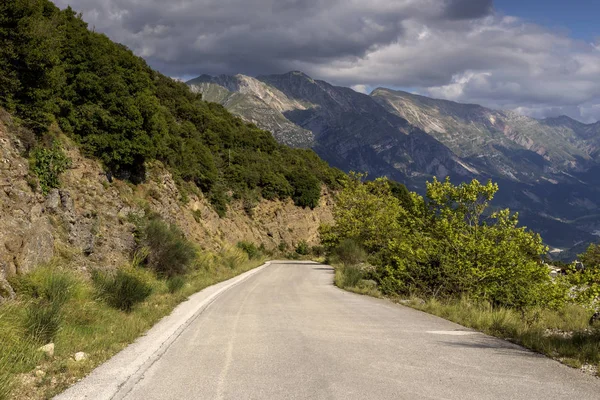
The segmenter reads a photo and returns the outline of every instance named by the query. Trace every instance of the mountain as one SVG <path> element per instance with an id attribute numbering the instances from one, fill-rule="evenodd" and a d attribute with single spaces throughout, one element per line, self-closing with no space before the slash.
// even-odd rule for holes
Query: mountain
<path id="1" fill-rule="evenodd" d="M 368 95 L 312 78 L 301 72 L 295 71 L 286 74 L 262 76 L 252 78 L 241 75 L 212 77 L 204 75 L 187 83 L 195 90 L 203 94 L 205 100 L 218 102 L 234 113 L 272 132 L 279 142 L 292 143 L 285 133 L 294 131 L 289 124 L 312 133 L 312 142 L 304 142 L 331 164 L 346 171 L 354 170 L 367 172 L 373 177 L 384 175 L 406 184 L 412 189 L 423 192 L 424 181 L 448 176 L 455 182 L 477 179 L 481 181 L 491 179 L 499 183 L 500 190 L 495 199 L 496 207 L 508 207 L 519 212 L 522 223 L 541 233 L 547 243 L 554 247 L 566 249 L 594 241 L 600 228 L 600 124 L 584 124 L 567 117 L 539 120 L 508 111 L 493 110 L 474 104 L 464 104 L 381 88 Z M 271 115 L 277 115 L 278 125 L 271 122 Z M 245 96 L 243 101 L 236 101 L 236 94 Z M 261 104 L 254 111 L 252 104 Z"/>
<path id="2" fill-rule="evenodd" d="M 596 164 L 595 159 L 600 148 L 600 126 L 586 125 L 566 117 L 542 121 L 520 115 L 511 111 L 497 111 L 473 104 L 462 104 L 450 101 L 436 99 L 383 88 L 378 88 L 370 95 L 389 111 L 401 117 L 430 134 L 450 148 L 454 153 L 473 164 L 481 171 L 493 176 L 501 176 L 518 181 L 529 182 L 541 179 L 552 179 L 560 181 L 565 179 L 564 171 L 584 171 Z"/>
<path id="3" fill-rule="evenodd" d="M 389 112 L 369 96 L 343 87 L 335 87 L 323 81 L 317 81 L 298 71 L 282 75 L 274 75 L 251 78 L 238 75 L 234 77 L 221 76 L 213 78 L 202 76 L 187 83 L 195 90 L 201 92 L 206 100 L 215 99 L 233 112 L 248 120 L 252 118 L 248 111 L 241 112 L 227 103 L 227 96 L 221 95 L 220 99 L 214 94 L 219 89 L 201 84 L 208 82 L 216 84 L 229 91 L 233 91 L 255 97 L 270 105 L 272 110 L 280 112 L 283 117 L 300 128 L 312 132 L 314 136 L 313 149 L 331 164 L 344 170 L 366 171 L 373 176 L 386 175 L 394 179 L 409 183 L 414 181 L 421 182 L 431 175 L 465 177 L 471 175 L 470 167 L 461 162 L 448 148 L 423 131 L 411 125 L 404 119 Z M 275 137 L 281 137 L 284 133 L 278 128 L 272 130 Z"/>
<path id="4" fill-rule="evenodd" d="M 205 74 L 188 82 L 192 91 L 202 94 L 204 100 L 221 104 L 231 112 L 256 125 L 260 128 L 272 132 L 276 140 L 283 144 L 293 147 L 302 148 L 311 148 L 314 144 L 314 136 L 312 132 L 302 128 L 288 120 L 281 112 L 304 107 L 297 102 L 287 99 L 285 95 L 277 90 L 253 78 L 242 75 L 212 77 Z"/>

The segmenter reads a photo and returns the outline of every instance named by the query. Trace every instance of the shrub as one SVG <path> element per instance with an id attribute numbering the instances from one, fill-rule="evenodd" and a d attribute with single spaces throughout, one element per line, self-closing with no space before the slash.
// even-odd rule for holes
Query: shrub
<path id="1" fill-rule="evenodd" d="M 57 305 L 59 307 L 65 303 L 76 293 L 78 285 L 78 280 L 71 272 L 65 271 L 49 266 L 45 266 L 37 269 L 28 274 L 16 278 L 12 281 L 14 289 L 20 294 L 35 299 L 45 300 L 48 303 Z"/>
<path id="2" fill-rule="evenodd" d="M 312 254 L 317 257 L 320 257 L 324 255 L 325 254 L 325 250 L 323 246 L 313 246 L 311 249 Z"/>
<path id="3" fill-rule="evenodd" d="M 169 225 L 158 219 L 153 219 L 144 227 L 143 238 L 143 242 L 147 249 L 148 253 L 147 261 L 149 266 L 155 270 L 159 275 L 169 277 L 188 272 L 197 256 L 197 252 L 193 244 L 186 239 L 181 231 L 174 225 Z"/>
<path id="4" fill-rule="evenodd" d="M 353 288 L 357 287 L 363 278 L 364 274 L 362 270 L 359 266 L 353 265 L 344 265 L 336 268 L 335 281 L 336 285 L 341 288 Z"/>
<path id="5" fill-rule="evenodd" d="M 64 171 L 70 167 L 71 161 L 63 151 L 58 142 L 54 142 L 53 146 L 49 148 L 43 147 L 37 147 L 31 152 L 30 165 L 30 170 L 38 179 L 42 193 L 46 195 L 51 189 L 60 187 L 60 182 L 59 177 Z"/>
<path id="6" fill-rule="evenodd" d="M 300 207 L 307 207 L 314 209 L 318 204 L 321 192 L 321 182 L 313 175 L 304 170 L 296 170 L 288 175 L 288 180 L 293 188 L 293 193 L 292 197 L 294 204 Z"/>
<path id="7" fill-rule="evenodd" d="M 360 245 L 351 239 L 347 239 L 342 241 L 339 245 L 334 248 L 333 253 L 336 258 L 345 265 L 354 265 L 359 264 L 365 261 L 367 257 L 366 253 Z"/>
<path id="8" fill-rule="evenodd" d="M 59 304 L 53 304 L 46 301 L 42 300 L 30 304 L 27 309 L 25 321 L 25 326 L 26 330 L 33 340 L 42 343 L 47 343 L 53 341 L 61 326 L 62 318 L 61 308 Z"/>
<path id="9" fill-rule="evenodd" d="M 185 283 L 186 282 L 184 277 L 182 276 L 173 276 L 167 280 L 167 286 L 169 293 L 173 294 L 179 291 L 184 287 Z"/>
<path id="10" fill-rule="evenodd" d="M 248 260 L 248 256 L 245 252 L 238 248 L 223 248 L 220 255 L 223 264 L 232 270 L 236 269 L 240 266 L 246 261 Z"/>
<path id="11" fill-rule="evenodd" d="M 288 249 L 288 246 L 286 242 L 282 241 L 281 241 L 277 247 L 279 251 L 283 253 L 284 252 Z"/>
<path id="12" fill-rule="evenodd" d="M 249 259 L 256 259 L 261 257 L 261 251 L 258 249 L 254 243 L 242 241 L 237 243 L 237 247 L 242 250 L 247 254 Z"/>
<path id="13" fill-rule="evenodd" d="M 142 275 L 133 269 L 121 268 L 112 273 L 108 272 L 94 271 L 92 275 L 93 281 L 100 297 L 104 300 L 111 306 L 126 312 L 130 312 L 134 306 L 149 297 L 152 292 L 152 286 L 146 281 Z"/>
<path id="14" fill-rule="evenodd" d="M 297 248 L 295 250 L 297 254 L 302 255 L 308 255 L 309 253 L 309 248 L 308 244 L 305 240 L 301 240 L 296 247 Z"/>

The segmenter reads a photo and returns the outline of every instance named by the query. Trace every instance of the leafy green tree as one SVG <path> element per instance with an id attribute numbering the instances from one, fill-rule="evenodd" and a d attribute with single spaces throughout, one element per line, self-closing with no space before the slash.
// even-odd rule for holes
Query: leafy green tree
<path id="1" fill-rule="evenodd" d="M 233 116 L 223 106 L 202 101 L 201 95 L 192 93 L 186 85 L 150 69 L 143 59 L 137 57 L 126 47 L 112 42 L 104 35 L 90 31 L 81 17 L 70 8 L 61 11 L 48 0 L 14 0 L 0 3 L 0 104 L 36 132 L 42 144 L 50 141 L 49 127 L 55 124 L 79 143 L 87 154 L 98 158 L 113 175 L 139 183 L 145 178 L 145 166 L 148 161 L 158 160 L 168 167 L 178 182 L 193 182 L 206 194 L 220 215 L 225 215 L 229 198 L 242 199 L 250 192 L 260 192 L 268 198 L 292 198 L 298 206 L 317 207 L 323 183 L 335 190 L 343 174 L 338 170 L 332 169 L 312 151 L 291 149 L 277 143 L 269 132 L 264 131 Z"/>
<path id="2" fill-rule="evenodd" d="M 382 178 L 369 182 L 363 182 L 364 174 L 351 173 L 344 184 L 344 188 L 336 197 L 333 213 L 335 221 L 335 225 L 331 227 L 326 225 L 320 228 L 321 242 L 330 250 L 346 239 L 351 239 L 372 254 L 386 247 L 392 238 L 402 234 L 404 230 L 400 220 L 407 214 L 400 205 L 400 201 L 392 194 L 387 179 Z"/>
<path id="3" fill-rule="evenodd" d="M 567 267 L 567 275 L 565 279 L 572 288 L 571 293 L 577 303 L 596 310 L 600 305 L 600 244 L 591 244 L 584 254 L 579 255 L 579 259 L 583 264 L 583 269 L 579 269 L 573 264 Z"/>

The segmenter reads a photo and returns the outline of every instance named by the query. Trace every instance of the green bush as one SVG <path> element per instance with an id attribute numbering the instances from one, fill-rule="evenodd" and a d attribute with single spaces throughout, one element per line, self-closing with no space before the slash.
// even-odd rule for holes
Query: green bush
<path id="1" fill-rule="evenodd" d="M 62 317 L 61 306 L 58 304 L 54 304 L 43 300 L 31 303 L 27 309 L 25 323 L 26 330 L 32 339 L 40 343 L 45 343 L 52 342 L 61 327 Z"/>
<path id="2" fill-rule="evenodd" d="M 336 268 L 336 272 L 335 281 L 337 286 L 343 288 L 356 288 L 364 277 L 364 273 L 360 267 L 355 265 L 344 265 Z"/>
<path id="3" fill-rule="evenodd" d="M 347 265 L 357 264 L 365 259 L 364 249 L 369 255 L 369 262 L 377 267 L 371 274 L 385 294 L 408 296 L 417 295 L 426 298 L 434 297 L 451 299 L 466 296 L 478 301 L 520 310 L 543 307 L 559 308 L 568 300 L 569 286 L 559 281 L 552 282 L 546 266 L 540 261 L 546 250 L 540 236 L 518 225 L 518 217 L 507 210 L 490 210 L 490 204 L 498 188 L 493 182 L 482 184 L 477 181 L 455 185 L 448 179 L 442 182 L 435 179 L 427 184 L 426 199 L 415 193 L 406 193 L 403 187 L 397 185 L 391 188 L 386 178 L 364 183 L 361 175 L 351 174 L 342 191 L 338 194 L 334 209 L 335 225 L 320 227 L 321 242 L 332 252 L 331 257 Z"/>
<path id="4" fill-rule="evenodd" d="M 314 246 L 311 248 L 311 252 L 314 256 L 319 257 L 325 255 L 325 250 L 323 246 L 320 246 L 316 245 L 318 246 Z"/>
<path id="5" fill-rule="evenodd" d="M 356 265 L 361 263 L 365 261 L 367 257 L 365 250 L 357 243 L 351 239 L 345 239 L 338 245 L 333 249 L 333 254 L 335 258 L 345 265 Z"/>
<path id="6" fill-rule="evenodd" d="M 197 256 L 197 252 L 195 246 L 185 238 L 184 234 L 174 225 L 169 225 L 159 219 L 151 219 L 143 228 L 142 243 L 147 248 L 148 254 L 147 261 L 149 266 L 155 270 L 159 275 L 169 277 L 180 274 L 184 274 L 190 270 Z"/>
<path id="7" fill-rule="evenodd" d="M 186 281 L 184 277 L 182 276 L 173 276 L 167 280 L 167 286 L 169 293 L 173 294 L 181 290 L 185 285 Z"/>
<path id="8" fill-rule="evenodd" d="M 126 312 L 130 312 L 136 304 L 142 302 L 151 295 L 153 290 L 152 285 L 145 280 L 142 274 L 138 272 L 133 268 L 121 268 L 114 272 L 93 271 L 92 279 L 100 298 L 107 302 L 111 306 Z"/>
<path id="9" fill-rule="evenodd" d="M 312 209 L 318 206 L 321 193 L 321 182 L 316 177 L 305 170 L 300 170 L 296 169 L 288 175 L 288 179 L 293 189 L 293 193 L 292 198 L 296 206 L 303 207 L 308 207 Z"/>
<path id="10" fill-rule="evenodd" d="M 72 272 L 65 271 L 51 266 L 43 266 L 25 275 L 14 278 L 11 282 L 13 287 L 17 293 L 35 299 L 45 300 L 48 303 L 56 305 L 60 307 L 76 294 L 79 284 L 77 279 Z"/>
<path id="11" fill-rule="evenodd" d="M 305 240 L 301 240 L 296 247 L 295 252 L 300 255 L 308 255 L 310 252 L 308 244 Z"/>
<path id="12" fill-rule="evenodd" d="M 261 257 L 262 256 L 261 252 L 254 243 L 251 242 L 241 241 L 237 243 L 237 247 L 242 250 L 247 254 L 249 259 L 256 259 Z"/>
<path id="13" fill-rule="evenodd" d="M 56 141 L 53 146 L 49 148 L 43 147 L 37 147 L 31 152 L 30 159 L 30 171 L 37 177 L 42 192 L 45 196 L 51 189 L 60 187 L 60 175 L 70 167 L 71 161 Z"/>

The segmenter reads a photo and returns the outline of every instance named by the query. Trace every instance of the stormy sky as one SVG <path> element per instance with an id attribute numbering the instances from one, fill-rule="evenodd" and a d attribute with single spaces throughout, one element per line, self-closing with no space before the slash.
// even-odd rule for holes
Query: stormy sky
<path id="1" fill-rule="evenodd" d="M 565 114 L 585 122 L 600 121 L 600 40 L 577 38 L 565 29 L 552 28 L 503 13 L 492 0 L 55 0 L 59 7 L 71 6 L 82 13 L 89 26 L 126 45 L 160 71 L 173 77 L 190 78 L 202 74 L 246 74 L 251 76 L 300 70 L 315 78 L 367 92 L 378 86 L 406 89 L 429 96 L 514 110 L 537 118 Z"/>

